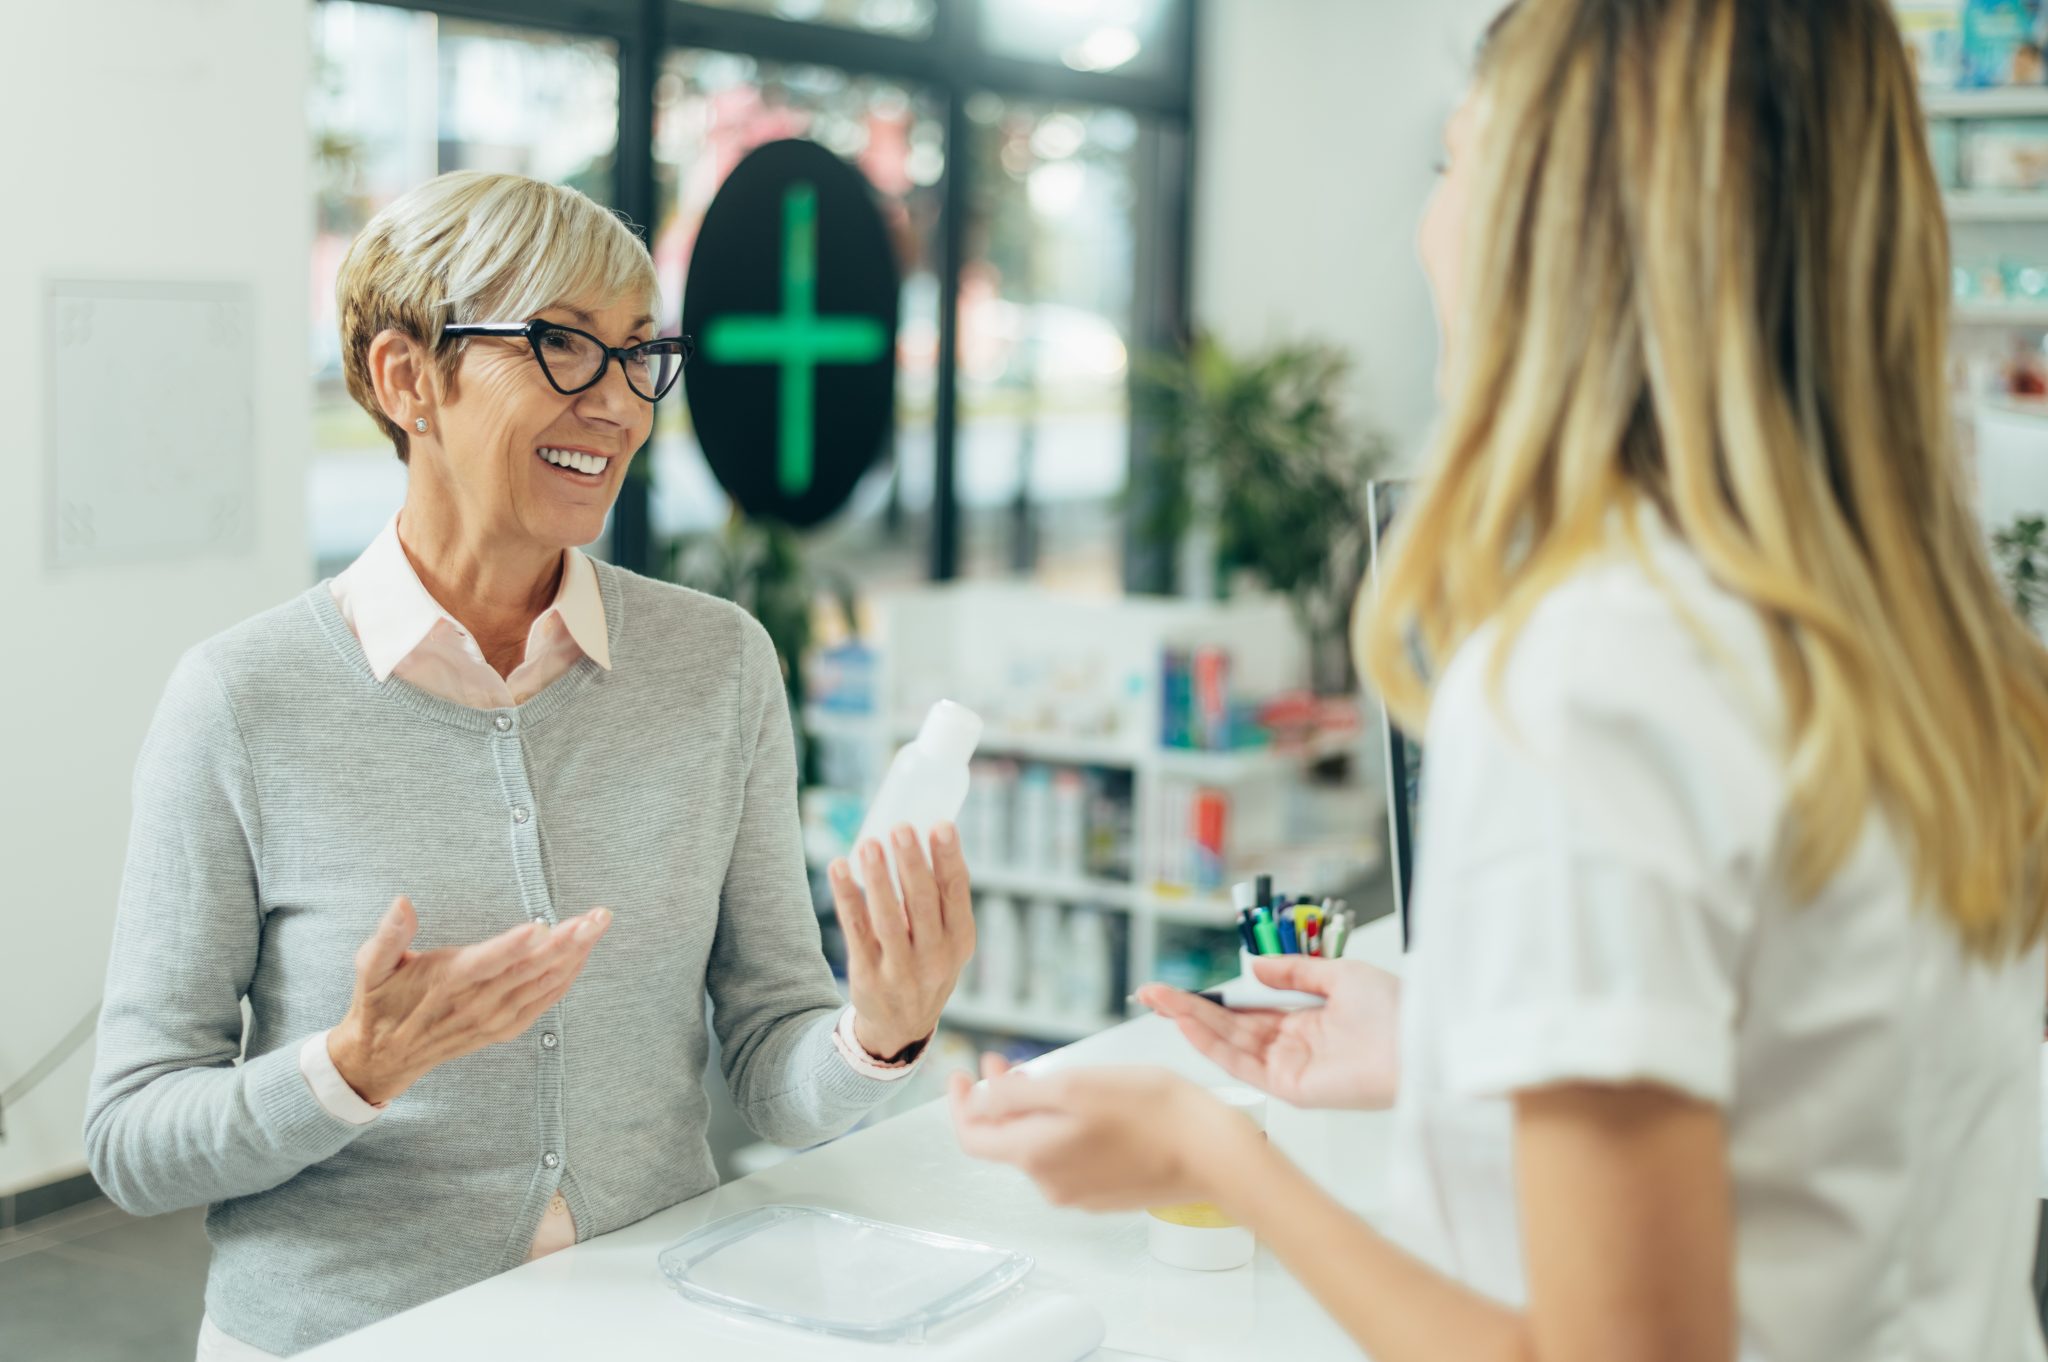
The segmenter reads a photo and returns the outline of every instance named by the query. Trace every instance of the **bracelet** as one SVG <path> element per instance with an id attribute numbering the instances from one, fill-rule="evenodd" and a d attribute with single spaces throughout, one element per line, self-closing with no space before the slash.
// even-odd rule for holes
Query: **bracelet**
<path id="1" fill-rule="evenodd" d="M 908 1044 L 893 1055 L 885 1057 L 876 1056 L 871 1052 L 867 1052 L 877 1063 L 891 1066 L 908 1065 L 920 1057 L 929 1042 L 928 1036 Z"/>

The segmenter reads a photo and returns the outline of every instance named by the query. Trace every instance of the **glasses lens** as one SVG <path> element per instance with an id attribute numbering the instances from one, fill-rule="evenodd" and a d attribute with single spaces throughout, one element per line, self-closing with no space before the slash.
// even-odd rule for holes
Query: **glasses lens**
<path id="1" fill-rule="evenodd" d="M 567 329 L 546 328 L 537 335 L 537 350 L 549 376 L 558 388 L 573 392 L 594 382 L 605 357 L 605 351 L 589 337 Z"/>
<path id="2" fill-rule="evenodd" d="M 681 370 L 686 354 L 681 340 L 665 340 L 649 342 L 629 352 L 625 367 L 629 383 L 640 396 L 651 401 L 664 396 L 673 385 Z"/>

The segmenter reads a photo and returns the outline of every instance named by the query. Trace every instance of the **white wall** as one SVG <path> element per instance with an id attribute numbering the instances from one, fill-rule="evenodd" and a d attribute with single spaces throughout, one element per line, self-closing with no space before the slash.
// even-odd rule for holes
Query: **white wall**
<path id="1" fill-rule="evenodd" d="M 1355 416 L 1393 438 L 1401 458 L 1410 460 L 1426 438 L 1435 412 L 1436 328 L 1413 242 L 1441 148 L 1441 126 L 1462 93 L 1478 38 L 1503 0 L 1203 0 L 1193 298 L 1197 320 L 1235 349 L 1291 338 L 1334 341 L 1353 355 Z"/>
<path id="2" fill-rule="evenodd" d="M 99 998 L 129 814 L 128 783 L 137 747 L 169 669 L 184 647 L 299 590 L 311 580 L 303 523 L 308 427 L 307 305 L 310 234 L 306 128 L 307 14 L 299 0 L 4 0 L 7 88 L 0 96 L 10 133 L 0 163 L 7 189 L 0 233 L 0 409 L 8 435 L 8 485 L 0 500 L 0 937 L 0 1089 L 12 1083 Z M 51 574 L 44 553 L 43 288 L 51 278 L 242 283 L 254 291 L 258 535 L 243 556 Z M 89 1046 L 13 1111 L 0 1150 L 0 1193 L 78 1172 Z M 124 369 L 147 364 L 163 338 L 143 339 L 106 355 L 112 402 Z M 247 386 L 249 375 L 222 374 L 222 386 Z"/>

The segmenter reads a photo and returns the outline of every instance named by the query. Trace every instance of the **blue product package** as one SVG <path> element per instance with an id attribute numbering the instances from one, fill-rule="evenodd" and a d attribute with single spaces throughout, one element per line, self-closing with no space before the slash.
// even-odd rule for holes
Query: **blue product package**
<path id="1" fill-rule="evenodd" d="M 1189 653 L 1181 649 L 1167 648 L 1161 654 L 1161 746 L 1176 749 L 1193 747 L 1193 697 L 1192 660 Z"/>
<path id="2" fill-rule="evenodd" d="M 2041 54 L 2042 0 L 1967 0 L 1963 15 L 1963 86 L 1971 88 L 1990 88 L 2018 84 L 2040 84 L 2044 75 Z"/>

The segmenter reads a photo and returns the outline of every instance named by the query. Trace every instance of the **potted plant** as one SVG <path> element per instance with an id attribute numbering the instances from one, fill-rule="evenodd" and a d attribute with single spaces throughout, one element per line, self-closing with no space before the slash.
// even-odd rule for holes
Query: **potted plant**
<path id="1" fill-rule="evenodd" d="M 666 576 L 677 583 L 735 602 L 760 621 L 778 653 L 802 762 L 801 780 L 805 787 L 815 783 L 815 752 L 803 722 L 804 662 L 812 641 L 815 605 L 822 599 L 836 603 L 851 633 L 856 609 L 852 585 L 843 578 L 819 573 L 806 564 L 801 535 L 779 522 L 749 520 L 736 507 L 719 529 L 678 537 L 666 545 Z"/>
<path id="2" fill-rule="evenodd" d="M 1287 597 L 1309 644 L 1317 690 L 1327 693 L 1349 690 L 1353 683 L 1348 634 L 1352 605 L 1370 561 L 1366 487 L 1388 458 L 1384 439 L 1352 430 L 1341 413 L 1338 392 L 1351 364 L 1338 348 L 1318 343 L 1287 343 L 1256 354 L 1233 354 L 1209 334 L 1198 334 L 1183 354 L 1154 359 L 1139 369 L 1135 401 L 1159 435 L 1143 488 L 1138 533 L 1156 547 L 1178 552 L 1193 542 L 1205 560 L 1213 543 L 1215 587 L 1226 590 L 1232 578 L 1246 574 Z M 1181 577 L 1201 574 L 1205 564 L 1197 561 Z"/>
<path id="3" fill-rule="evenodd" d="M 2031 626 L 2037 626 L 2043 605 L 2048 603 L 2048 519 L 2040 516 L 2021 516 L 1994 533 L 1992 542 L 1993 554 L 2014 607 Z"/>

